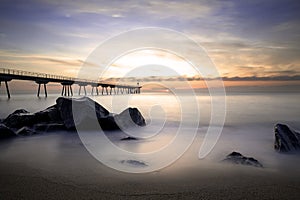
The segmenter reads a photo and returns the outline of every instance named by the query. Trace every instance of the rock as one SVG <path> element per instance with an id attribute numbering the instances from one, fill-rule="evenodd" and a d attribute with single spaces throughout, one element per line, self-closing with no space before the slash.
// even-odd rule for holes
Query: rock
<path id="1" fill-rule="evenodd" d="M 67 98 L 61 97 L 56 100 L 57 105 L 57 109 L 63 122 L 65 126 L 69 129 L 75 128 L 75 126 L 79 124 L 86 118 L 91 118 L 91 119 L 95 118 L 95 116 L 98 118 L 104 118 L 108 116 L 109 115 L 109 111 L 108 111 L 102 106 L 91 99 L 87 97 L 77 98 L 79 99 L 71 98 Z M 74 108 L 74 113 L 73 111 Z"/>
<path id="2" fill-rule="evenodd" d="M 16 136 L 16 133 L 8 127 L 6 125 L 2 124 L 0 124 L 0 137 L 1 139 L 6 138 L 8 138 Z"/>
<path id="3" fill-rule="evenodd" d="M 52 105 L 54 106 L 49 107 L 46 109 L 42 111 L 35 113 L 35 116 L 38 120 L 35 121 L 44 122 L 62 122 L 62 120 L 60 116 L 60 114 L 58 110 L 56 105 Z"/>
<path id="4" fill-rule="evenodd" d="M 16 132 L 18 136 L 19 135 L 26 136 L 30 136 L 38 133 L 33 129 L 26 126 L 21 128 Z"/>
<path id="5" fill-rule="evenodd" d="M 122 141 L 129 140 L 138 140 L 138 139 L 134 137 L 129 136 L 121 139 Z"/>
<path id="6" fill-rule="evenodd" d="M 263 165 L 257 160 L 251 157 L 246 157 L 241 154 L 237 152 L 232 152 L 231 154 L 227 155 L 225 159 L 224 158 L 223 162 L 227 162 L 235 164 L 247 165 L 257 167 L 263 167 Z"/>
<path id="7" fill-rule="evenodd" d="M 119 128 L 123 130 L 124 129 L 126 129 L 130 127 L 143 126 L 145 126 L 146 125 L 144 117 L 142 115 L 137 108 L 128 108 L 119 114 L 114 116 L 114 118 Z"/>
<path id="8" fill-rule="evenodd" d="M 274 128 L 275 137 L 274 148 L 279 152 L 291 152 L 295 151 L 300 150 L 300 133 L 290 129 L 287 125 L 281 124 L 276 124 Z"/>
<path id="9" fill-rule="evenodd" d="M 73 129 L 78 126 L 82 130 L 97 130 L 98 128 L 97 120 L 103 130 L 111 130 L 124 129 L 129 127 L 138 126 L 145 126 L 145 121 L 143 117 L 139 111 L 135 108 L 128 108 L 118 115 L 113 115 L 101 105 L 89 98 L 85 97 L 77 99 L 59 97 L 56 101 L 57 103 L 57 109 L 60 114 L 63 124 L 69 129 Z"/>
<path id="10" fill-rule="evenodd" d="M 56 100 L 56 104 L 42 111 L 31 113 L 23 109 L 17 110 L 2 121 L 6 128 L 19 129 L 17 134 L 22 135 L 30 135 L 35 134 L 35 130 L 47 132 L 51 131 L 68 130 L 75 130 L 75 128 L 79 130 L 99 130 L 99 124 L 103 130 L 114 130 L 123 129 L 136 126 L 145 126 L 145 120 L 137 108 L 128 108 L 118 115 L 114 115 L 112 114 L 102 106 L 88 97 L 78 98 L 79 99 L 61 97 Z"/>
<path id="11" fill-rule="evenodd" d="M 137 167 L 144 167 L 148 166 L 145 162 L 136 160 L 121 160 L 123 161 L 119 161 L 123 164 L 127 164 Z"/>
<path id="12" fill-rule="evenodd" d="M 12 114 L 10 114 L 5 120 L 4 118 L 3 122 L 7 127 L 14 128 L 20 128 L 24 126 L 30 126 L 34 124 L 35 122 L 35 118 L 34 114 L 30 113 L 27 111 L 23 109 L 22 109 L 14 111 Z"/>
<path id="13" fill-rule="evenodd" d="M 21 128 L 25 126 L 29 126 L 30 127 L 36 124 L 41 123 L 60 122 L 62 121 L 60 117 L 59 113 L 56 107 L 56 105 L 54 105 L 42 111 L 35 113 L 30 113 L 27 111 L 23 109 L 17 110 L 11 114 L 5 119 L 4 118 L 3 123 L 7 126 L 11 128 Z"/>

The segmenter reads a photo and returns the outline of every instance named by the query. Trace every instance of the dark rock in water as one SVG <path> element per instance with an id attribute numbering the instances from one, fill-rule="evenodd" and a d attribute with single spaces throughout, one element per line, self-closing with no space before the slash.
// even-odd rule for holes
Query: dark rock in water
<path id="1" fill-rule="evenodd" d="M 118 115 L 114 115 L 112 114 L 102 106 L 88 97 L 78 98 L 79 99 L 61 97 L 56 100 L 56 104 L 42 111 L 31 113 L 23 109 L 17 110 L 11 114 L 5 119 L 1 120 L 3 124 L 0 128 L 2 135 L 13 135 L 13 130 L 18 130 L 17 135 L 30 135 L 34 134 L 38 131 L 49 132 L 49 131 L 70 130 L 74 130 L 80 128 L 80 130 L 99 130 L 99 124 L 103 130 L 114 130 L 138 126 L 145 126 L 145 120 L 137 108 L 128 108 Z"/>
<path id="2" fill-rule="evenodd" d="M 224 158 L 223 162 L 227 162 L 235 164 L 239 164 L 252 166 L 257 167 L 263 167 L 263 165 L 257 160 L 251 157 L 246 157 L 241 154 L 237 152 L 232 152 L 231 154 L 227 155 L 225 159 Z"/>
<path id="3" fill-rule="evenodd" d="M 44 122 L 61 122 L 62 120 L 60 116 L 60 114 L 58 110 L 56 105 L 52 105 L 54 106 L 49 107 L 46 109 L 42 111 L 35 113 L 35 116 L 38 120 L 35 121 Z"/>
<path id="4" fill-rule="evenodd" d="M 122 112 L 114 117 L 116 122 L 120 129 L 126 129 L 130 127 L 143 126 L 145 126 L 146 125 L 144 117 L 142 115 L 137 108 L 127 108 Z"/>
<path id="5" fill-rule="evenodd" d="M 138 140 L 138 139 L 134 137 L 129 136 L 121 139 L 122 141 L 129 140 Z"/>
<path id="6" fill-rule="evenodd" d="M 119 161 L 123 164 L 127 164 L 138 167 L 144 167 L 149 166 L 147 164 L 142 161 L 134 160 L 121 160 L 123 161 Z"/>
<path id="7" fill-rule="evenodd" d="M 4 118 L 3 122 L 7 127 L 14 128 L 20 128 L 24 126 L 34 124 L 35 120 L 35 118 L 34 114 L 30 113 L 27 111 L 23 109 L 20 109 L 15 111 L 11 114 L 5 119 Z"/>
<path id="8" fill-rule="evenodd" d="M 275 135 L 275 139 L 274 148 L 279 152 L 290 152 L 300 150 L 300 133 L 290 129 L 287 125 L 281 124 L 276 124 L 274 128 Z"/>
<path id="9" fill-rule="evenodd" d="M 103 118 L 108 116 L 109 115 L 109 111 L 108 111 L 102 106 L 88 97 L 84 97 L 76 99 L 72 98 L 65 98 L 61 97 L 56 100 L 57 106 L 57 108 L 60 114 L 60 116 L 65 126 L 69 129 L 73 128 L 77 125 L 81 123 L 85 118 L 90 118 L 92 119 L 96 117 L 99 118 Z"/>
<path id="10" fill-rule="evenodd" d="M 33 129 L 25 126 L 25 127 L 20 128 L 16 133 L 18 134 L 16 135 L 29 136 L 36 134 L 38 133 Z"/>
<path id="11" fill-rule="evenodd" d="M 140 126 L 145 126 L 145 121 L 143 117 L 139 111 L 135 108 L 128 108 L 118 115 L 112 115 L 102 106 L 88 97 L 78 98 L 80 99 L 65 98 L 61 97 L 56 100 L 57 104 L 57 108 L 59 112 L 64 125 L 69 129 L 74 129 L 76 126 L 82 130 L 94 130 L 98 128 L 98 122 L 103 130 L 109 130 L 124 129 L 129 127 Z"/>
<path id="12" fill-rule="evenodd" d="M 4 118 L 3 123 L 7 126 L 11 128 L 20 128 L 25 126 L 29 126 L 30 127 L 36 124 L 46 122 L 44 123 L 56 122 L 60 122 L 62 121 L 60 117 L 59 113 L 56 107 L 56 105 L 54 105 L 42 111 L 35 113 L 30 113 L 27 111 L 23 109 L 17 110 L 11 114 L 5 119 Z"/>
<path id="13" fill-rule="evenodd" d="M 5 125 L 4 124 L 0 124 L 0 138 L 8 138 L 16 136 L 15 132 Z"/>

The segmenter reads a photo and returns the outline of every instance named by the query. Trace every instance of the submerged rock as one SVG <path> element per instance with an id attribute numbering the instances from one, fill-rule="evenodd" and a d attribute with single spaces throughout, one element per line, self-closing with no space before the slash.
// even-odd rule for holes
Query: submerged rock
<path id="1" fill-rule="evenodd" d="M 287 125 L 281 124 L 276 124 L 274 128 L 275 137 L 274 148 L 279 152 L 290 152 L 300 150 L 300 133 L 290 129 Z"/>
<path id="2" fill-rule="evenodd" d="M 127 164 L 137 167 L 144 167 L 148 166 L 145 162 L 136 160 L 121 160 L 123 161 L 119 161 L 123 164 Z"/>
<path id="3" fill-rule="evenodd" d="M 221 162 L 227 162 L 235 164 L 247 165 L 257 167 L 263 167 L 263 165 L 257 160 L 251 157 L 246 157 L 241 154 L 242 153 L 237 152 L 233 152 L 226 156 L 226 158 Z"/>
<path id="4" fill-rule="evenodd" d="M 129 136 L 121 139 L 122 141 L 129 140 L 138 140 L 138 139 L 134 137 Z"/>

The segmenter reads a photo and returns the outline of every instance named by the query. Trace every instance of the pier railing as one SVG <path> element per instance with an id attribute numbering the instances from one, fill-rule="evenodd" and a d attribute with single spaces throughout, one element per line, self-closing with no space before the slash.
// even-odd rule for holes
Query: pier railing
<path id="1" fill-rule="evenodd" d="M 43 83 L 45 92 L 45 96 L 47 96 L 46 85 L 49 82 L 57 82 L 63 85 L 62 95 L 67 95 L 66 91 L 71 91 L 71 95 L 73 95 L 72 88 L 73 83 L 80 85 L 79 94 L 80 96 L 80 90 L 83 86 L 86 94 L 85 86 L 90 85 L 92 86 L 92 96 L 95 87 L 98 95 L 98 91 L 97 87 L 102 86 L 102 95 L 104 87 L 107 95 L 112 93 L 113 90 L 117 95 L 120 90 L 123 95 L 125 89 L 127 90 L 127 94 L 131 94 L 140 93 L 140 85 L 134 86 L 122 84 L 110 83 L 105 81 L 97 80 L 81 79 L 77 78 L 51 74 L 35 72 L 25 71 L 16 69 L 0 68 L 0 84 L 1 81 L 5 82 L 7 93 L 10 99 L 10 95 L 7 82 L 8 82 L 14 79 L 23 80 L 29 80 L 34 81 L 39 84 L 37 96 L 39 96 L 40 92 L 40 87 Z M 110 87 L 110 91 L 108 93 L 107 87 Z M 117 92 L 116 90 L 117 87 Z"/>

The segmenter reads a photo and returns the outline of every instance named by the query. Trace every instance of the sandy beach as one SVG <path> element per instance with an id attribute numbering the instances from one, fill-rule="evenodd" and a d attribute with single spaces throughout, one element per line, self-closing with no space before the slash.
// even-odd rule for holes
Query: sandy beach
<path id="1" fill-rule="evenodd" d="M 300 194 L 300 174 L 296 166 L 288 170 L 286 165 L 280 166 L 276 169 L 234 165 L 221 163 L 217 161 L 199 160 L 194 164 L 187 163 L 186 155 L 172 165 L 159 171 L 143 174 L 132 174 L 115 171 L 103 165 L 91 156 L 83 146 L 76 133 L 55 133 L 48 135 L 34 136 L 30 138 L 21 138 L 11 141 L 1 141 L 0 172 L 0 199 L 7 199 L 298 199 Z M 191 148 L 187 154 L 192 155 L 196 153 L 196 148 Z M 193 146 L 197 147 L 197 139 Z M 291 160 L 295 159 L 293 154 Z"/>

